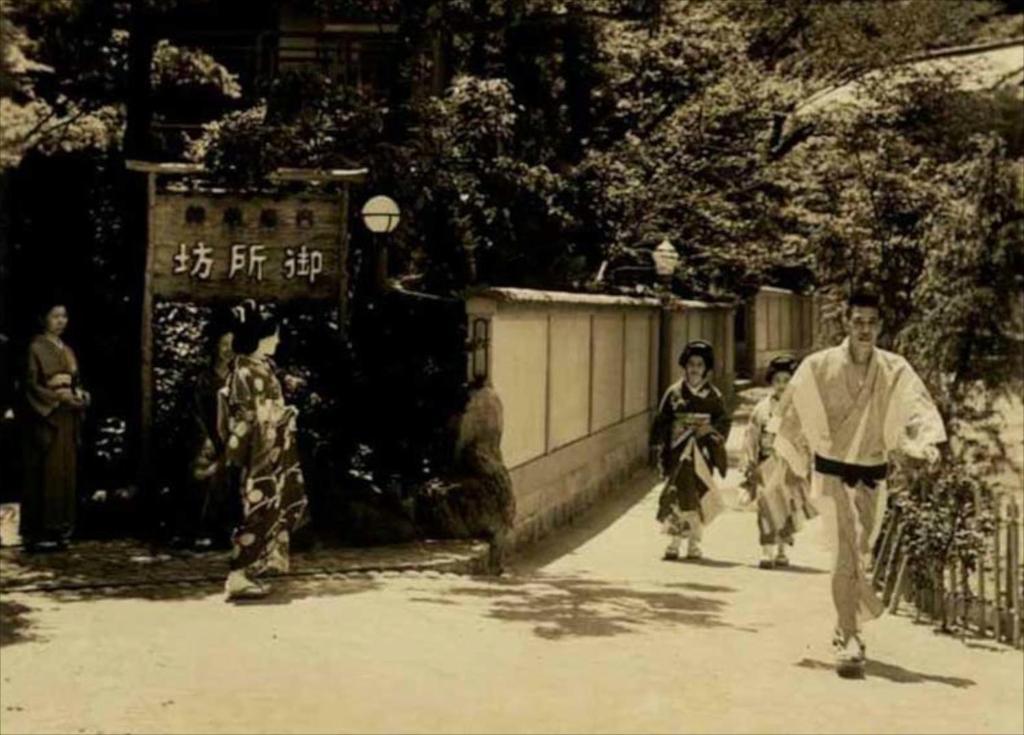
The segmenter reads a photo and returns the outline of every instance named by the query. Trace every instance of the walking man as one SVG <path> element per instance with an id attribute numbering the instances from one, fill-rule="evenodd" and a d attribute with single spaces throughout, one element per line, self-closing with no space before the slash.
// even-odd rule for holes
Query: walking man
<path id="1" fill-rule="evenodd" d="M 865 574 L 865 561 L 874 544 L 886 506 L 886 479 L 890 460 L 904 458 L 937 462 L 940 456 L 937 446 L 947 440 L 942 420 L 923 382 L 904 358 L 875 346 L 882 327 L 877 293 L 863 288 L 850 294 L 845 317 L 847 337 L 841 345 L 811 354 L 798 368 L 778 405 L 775 452 L 798 478 L 810 478 L 812 498 L 823 517 L 827 538 L 833 551 L 832 592 L 838 619 L 833 641 L 840 676 L 862 676 L 866 653 L 861 623 L 881 615 L 882 605 Z M 770 482 L 782 482 L 785 472 L 776 472 Z"/>

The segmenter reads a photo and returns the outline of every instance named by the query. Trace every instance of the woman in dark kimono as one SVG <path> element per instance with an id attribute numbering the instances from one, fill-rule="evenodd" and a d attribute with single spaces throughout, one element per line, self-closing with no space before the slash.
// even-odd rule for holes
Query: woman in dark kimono
<path id="1" fill-rule="evenodd" d="M 237 494 L 236 472 L 227 466 L 224 441 L 219 432 L 218 413 L 221 389 L 227 385 L 233 358 L 233 335 L 230 324 L 225 320 L 214 320 L 210 325 L 207 337 L 210 362 L 197 378 L 193 388 L 192 413 L 195 435 L 192 460 L 190 468 L 192 491 L 186 501 L 187 517 L 181 531 L 189 537 L 193 537 L 197 548 L 221 548 L 230 546 L 231 530 L 238 520 L 240 501 Z"/>
<path id="2" fill-rule="evenodd" d="M 667 390 L 652 427 L 651 444 L 658 454 L 660 471 L 665 482 L 660 497 L 657 518 L 671 539 L 663 558 L 667 560 L 677 560 L 682 539 L 688 538 L 687 558 L 698 559 L 702 556 L 700 545 L 703 527 L 710 523 L 725 506 L 714 473 L 724 477 L 727 470 L 726 442 L 731 424 L 731 415 L 727 412 L 721 392 L 708 380 L 714 365 L 713 348 L 709 343 L 699 340 L 688 343 L 679 358 L 685 377 Z"/>
<path id="3" fill-rule="evenodd" d="M 65 305 L 51 301 L 39 311 L 42 332 L 30 342 L 24 388 L 25 407 L 24 458 L 24 476 L 20 531 L 27 551 L 65 549 L 74 528 L 77 494 L 77 458 L 83 414 L 90 401 L 90 396 L 80 385 L 78 363 L 74 353 L 61 339 L 68 323 L 68 314 Z"/>
<path id="4" fill-rule="evenodd" d="M 276 320 L 261 315 L 254 302 L 248 301 L 235 310 L 238 321 L 235 331 L 234 347 L 236 354 L 227 384 L 223 390 L 219 422 L 228 462 L 241 468 L 243 520 L 234 533 L 230 572 L 226 584 L 227 600 L 265 596 L 271 589 L 257 578 L 265 572 L 286 573 L 289 569 L 289 536 L 305 523 L 307 502 L 296 442 L 297 409 L 284 403 L 281 386 L 271 360 L 279 341 L 279 327 Z"/>

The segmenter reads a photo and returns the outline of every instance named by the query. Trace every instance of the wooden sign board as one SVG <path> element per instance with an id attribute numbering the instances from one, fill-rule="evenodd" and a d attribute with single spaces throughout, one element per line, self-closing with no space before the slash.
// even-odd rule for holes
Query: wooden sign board
<path id="1" fill-rule="evenodd" d="M 155 298 L 203 303 L 222 301 L 233 303 L 250 298 L 260 301 L 332 300 L 339 310 L 339 323 L 346 324 L 347 220 L 349 185 L 365 180 L 367 169 L 279 169 L 268 177 L 272 181 L 316 185 L 329 183 L 340 187 L 335 195 L 316 193 L 276 197 L 174 187 L 158 189 L 158 177 L 203 176 L 203 166 L 192 163 L 161 163 L 127 160 L 127 169 L 147 175 L 147 242 L 142 311 L 141 481 L 148 489 L 154 486 L 152 455 L 153 398 L 155 389 L 153 370 L 154 340 L 152 318 Z"/>
<path id="2" fill-rule="evenodd" d="M 152 215 L 150 278 L 154 297 L 195 302 L 234 301 L 250 298 L 260 301 L 288 301 L 296 299 L 339 299 L 344 285 L 346 226 L 342 198 L 297 196 L 282 199 L 170 190 L 155 192 Z"/>

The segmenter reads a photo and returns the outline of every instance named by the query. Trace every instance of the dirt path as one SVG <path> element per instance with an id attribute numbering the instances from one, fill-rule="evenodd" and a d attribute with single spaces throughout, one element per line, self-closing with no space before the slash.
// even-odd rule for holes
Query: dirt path
<path id="1" fill-rule="evenodd" d="M 1020 652 L 980 641 L 963 644 L 904 617 L 884 618 L 869 628 L 870 665 L 866 681 L 840 681 L 830 669 L 828 641 L 832 620 L 824 555 L 804 535 L 794 551 L 795 568 L 789 572 L 757 570 L 753 515 L 730 511 L 708 531 L 705 547 L 710 559 L 702 564 L 660 562 L 663 539 L 654 530 L 649 478 L 643 478 L 556 540 L 537 547 L 506 579 L 476 580 L 435 573 L 345 579 L 292 581 L 277 605 L 226 606 L 215 592 L 157 589 L 129 596 L 57 601 L 51 596 L 16 594 L 3 596 L 5 643 L 0 653 L 0 732 L 173 733 L 280 732 L 1017 732 L 1024 731 L 1024 658 Z"/>

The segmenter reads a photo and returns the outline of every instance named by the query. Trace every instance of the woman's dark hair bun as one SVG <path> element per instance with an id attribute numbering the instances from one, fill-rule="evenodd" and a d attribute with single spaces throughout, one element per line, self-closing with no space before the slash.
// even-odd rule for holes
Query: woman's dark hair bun
<path id="1" fill-rule="evenodd" d="M 254 353 L 261 339 L 272 335 L 277 330 L 279 323 L 277 318 L 261 309 L 257 303 L 251 299 L 244 301 L 232 310 L 234 339 L 233 344 L 234 351 L 239 354 L 248 355 Z"/>

